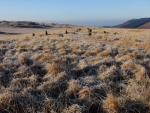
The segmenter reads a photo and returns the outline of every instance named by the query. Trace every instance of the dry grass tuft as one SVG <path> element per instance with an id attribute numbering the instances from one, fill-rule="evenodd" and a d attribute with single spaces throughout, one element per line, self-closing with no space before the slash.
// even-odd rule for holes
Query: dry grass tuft
<path id="1" fill-rule="evenodd" d="M 64 37 L 64 34 L 61 33 L 57 35 L 60 37 Z"/>
<path id="2" fill-rule="evenodd" d="M 87 57 L 92 56 L 96 56 L 99 52 L 100 54 L 100 49 L 96 48 L 95 49 L 91 51 L 87 51 L 85 54 Z"/>
<path id="3" fill-rule="evenodd" d="M 146 71 L 145 67 L 144 67 L 140 65 L 138 65 L 138 71 L 135 76 L 136 80 L 141 81 L 145 79 L 149 79 L 147 75 L 147 71 Z"/>
<path id="4" fill-rule="evenodd" d="M 2 109 L 6 107 L 12 98 L 12 95 L 9 93 L 4 93 L 0 95 L 0 111 L 1 109 L 4 110 L 6 109 Z"/>
<path id="5" fill-rule="evenodd" d="M 0 112 L 3 113 L 24 113 L 29 112 L 29 109 L 31 109 L 31 100 L 30 100 L 31 98 L 21 95 L 18 95 L 14 94 L 14 95 L 9 93 L 5 93 L 1 95 L 0 96 Z"/>
<path id="6" fill-rule="evenodd" d="M 58 76 L 56 75 L 63 71 L 62 62 L 63 61 L 56 61 L 51 64 L 48 64 L 46 68 L 47 68 L 47 72 L 49 72 L 46 74 L 51 74 L 53 76 Z"/>
<path id="7" fill-rule="evenodd" d="M 75 46 L 72 48 L 72 52 L 70 53 L 77 55 L 81 55 L 85 53 L 86 52 L 82 50 L 81 51 L 80 46 Z"/>
<path id="8" fill-rule="evenodd" d="M 12 89 L 14 88 L 20 90 L 22 90 L 24 88 L 31 87 L 35 87 L 36 83 L 35 84 L 36 80 L 36 79 L 31 77 L 29 78 L 18 78 L 14 79 L 11 81 L 11 85 Z"/>
<path id="9" fill-rule="evenodd" d="M 32 59 L 39 62 L 44 63 L 45 62 L 49 62 L 54 58 L 52 54 L 48 53 L 43 53 L 45 54 L 40 54 L 32 56 Z"/>
<path id="10" fill-rule="evenodd" d="M 111 94 L 108 94 L 107 97 L 103 102 L 103 106 L 104 110 L 108 113 L 118 113 L 119 109 L 119 104 L 118 99 Z"/>
<path id="11" fill-rule="evenodd" d="M 45 100 L 43 104 L 43 109 L 44 113 L 57 113 L 56 110 L 57 110 L 56 107 L 57 109 L 56 101 L 53 99 L 47 99 L 49 100 Z"/>
<path id="12" fill-rule="evenodd" d="M 25 65 L 29 65 L 31 62 L 30 58 L 28 57 L 30 57 L 28 53 L 24 52 L 26 53 L 22 53 L 18 56 L 18 60 L 20 64 Z"/>
<path id="13" fill-rule="evenodd" d="M 123 63 L 125 64 L 122 65 L 122 69 L 125 70 L 135 70 L 136 68 L 136 64 L 132 61 L 134 60 L 130 60 Z"/>
<path id="14" fill-rule="evenodd" d="M 130 100 L 126 100 L 124 104 L 123 103 L 123 108 L 121 109 L 121 113 L 149 113 L 150 108 L 145 104 L 142 102 L 137 100 L 137 101 Z"/>
<path id="15" fill-rule="evenodd" d="M 150 34 L 149 30 L 141 30 L 115 29 L 89 28 L 89 32 L 86 27 L 68 27 L 66 28 L 59 28 L 51 30 L 43 31 L 40 33 L 36 33 L 36 37 L 30 36 L 33 34 L 15 36 L 11 38 L 1 38 L 0 42 L 0 113 L 150 113 L 150 40 L 149 38 Z"/>
<path id="16" fill-rule="evenodd" d="M 60 54 L 64 54 L 62 55 L 66 54 L 66 50 L 64 46 L 62 47 L 58 50 Z"/>
<path id="17" fill-rule="evenodd" d="M 116 66 L 113 66 L 109 68 L 101 74 L 99 76 L 100 79 L 105 81 L 112 78 L 114 75 L 117 76 L 117 75 L 114 74 L 116 73 L 117 69 Z"/>
<path id="18" fill-rule="evenodd" d="M 78 80 L 70 80 L 68 83 L 68 89 L 66 90 L 67 94 L 69 94 L 72 95 L 70 94 L 76 95 L 77 93 L 81 88 L 81 86 Z"/>
<path id="19" fill-rule="evenodd" d="M 90 101 L 91 99 L 92 90 L 88 87 L 85 87 L 79 91 L 79 99 L 85 101 Z"/>
<path id="20" fill-rule="evenodd" d="M 138 100 L 149 105 L 150 105 L 150 80 L 148 79 L 143 80 L 139 81 L 137 81 L 133 79 L 131 79 L 128 84 L 127 89 L 126 87 L 126 92 L 128 97 L 133 100 Z"/>
<path id="21" fill-rule="evenodd" d="M 64 109 L 62 113 L 82 113 L 82 109 L 78 104 L 74 104 L 70 106 L 69 107 Z"/>
<path id="22" fill-rule="evenodd" d="M 54 98 L 54 99 L 59 97 L 60 95 L 64 94 L 66 89 L 67 89 L 67 82 L 64 80 L 60 79 L 56 77 L 57 78 L 51 78 L 42 83 L 38 88 L 38 89 L 42 91 L 49 97 Z"/>
<path id="23" fill-rule="evenodd" d="M 124 55 L 122 56 L 118 58 L 117 57 L 117 61 L 121 62 L 125 62 L 134 58 L 130 55 Z"/>
<path id="24" fill-rule="evenodd" d="M 100 53 L 103 58 L 109 57 L 110 56 L 112 51 L 110 50 L 112 49 L 108 49 L 104 50 L 104 51 Z"/>

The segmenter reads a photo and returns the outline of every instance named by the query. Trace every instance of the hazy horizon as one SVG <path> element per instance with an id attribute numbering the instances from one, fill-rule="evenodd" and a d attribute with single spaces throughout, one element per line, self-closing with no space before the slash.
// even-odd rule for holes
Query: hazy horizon
<path id="1" fill-rule="evenodd" d="M 93 26 L 98 27 L 107 26 L 111 26 L 123 23 L 124 22 L 128 20 L 89 20 L 83 21 L 85 20 L 73 21 L 42 21 L 30 20 L 26 20 L 20 19 L 22 20 L 18 20 L 8 19 L 10 20 L 6 19 L 1 19 L 0 21 L 29 21 L 42 23 L 46 23 L 49 24 L 47 23 L 51 24 L 49 23 L 63 24 L 77 25 L 82 26 Z"/>
<path id="2" fill-rule="evenodd" d="M 95 0 L 65 0 L 43 0 L 45 1 L 37 0 L 12 0 L 14 1 L 6 0 L 1 0 L 0 5 L 0 20 L 17 21 L 29 21 L 42 22 L 55 23 L 72 24 L 79 25 L 100 26 L 109 26 L 119 24 L 127 20 L 135 18 L 141 18 L 148 17 L 150 9 L 149 4 L 150 6 L 150 1 L 148 0 L 131 0 L 133 1 L 125 0 Z"/>

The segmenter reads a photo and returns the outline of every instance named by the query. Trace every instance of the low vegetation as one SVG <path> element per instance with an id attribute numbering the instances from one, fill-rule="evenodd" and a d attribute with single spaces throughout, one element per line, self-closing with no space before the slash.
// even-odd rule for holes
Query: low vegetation
<path id="1" fill-rule="evenodd" d="M 150 40 L 149 38 L 150 34 L 149 30 L 142 30 L 115 29 L 69 28 L 64 28 L 51 31 L 49 29 L 42 34 L 34 33 L 28 37 L 24 35 L 17 36 L 16 38 L 0 39 L 0 113 L 150 113 L 150 48 L 149 44 Z"/>

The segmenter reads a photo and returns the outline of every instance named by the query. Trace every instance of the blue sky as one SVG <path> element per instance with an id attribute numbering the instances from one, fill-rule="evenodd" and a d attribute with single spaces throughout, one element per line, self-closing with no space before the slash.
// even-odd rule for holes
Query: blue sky
<path id="1" fill-rule="evenodd" d="M 134 18 L 149 17 L 150 17 L 150 0 L 0 0 L 0 20 L 24 20 L 33 21 L 48 22 L 69 23 L 75 24 L 92 25 L 112 25 L 123 22 L 123 21 Z"/>

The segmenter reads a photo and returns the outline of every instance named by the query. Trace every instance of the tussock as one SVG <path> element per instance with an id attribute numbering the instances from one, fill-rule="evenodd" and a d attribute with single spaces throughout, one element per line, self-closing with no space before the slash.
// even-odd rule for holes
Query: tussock
<path id="1" fill-rule="evenodd" d="M 79 91 L 79 99 L 82 100 L 86 101 L 90 101 L 91 99 L 92 90 L 88 87 L 85 87 Z"/>
<path id="2" fill-rule="evenodd" d="M 119 103 L 116 97 L 115 98 L 112 94 L 108 94 L 107 97 L 103 102 L 103 106 L 104 110 L 108 113 L 118 113 L 119 109 Z"/>
<path id="3" fill-rule="evenodd" d="M 73 95 L 71 94 L 76 95 L 81 88 L 81 86 L 78 80 L 70 80 L 68 83 L 68 89 L 66 91 L 67 94 L 71 95 Z"/>
<path id="4" fill-rule="evenodd" d="M 110 79 L 114 77 L 112 76 L 119 76 L 115 73 L 117 72 L 117 68 L 114 66 L 111 67 L 106 70 L 106 71 L 99 75 L 99 77 L 100 79 L 105 81 Z"/>
<path id="5" fill-rule="evenodd" d="M 12 38 L 1 38 L 0 45 L 1 49 L 0 54 L 0 113 L 149 113 L 150 111 L 150 48 L 149 44 L 150 40 L 149 38 L 150 34 L 149 30 L 143 30 L 141 31 L 137 30 L 119 29 L 107 29 L 89 28 L 89 29 L 82 27 L 81 28 L 75 27 L 70 28 L 58 28 L 54 30 L 47 30 L 37 34 L 35 36 L 19 35 Z"/>
<path id="6" fill-rule="evenodd" d="M 82 109 L 79 105 L 75 104 L 70 106 L 69 107 L 64 109 L 62 113 L 82 113 Z"/>
<path id="7" fill-rule="evenodd" d="M 19 55 L 18 60 L 20 64 L 24 65 L 28 65 L 32 62 L 31 61 L 29 57 L 29 54 L 27 53 L 23 53 Z"/>
<path id="8" fill-rule="evenodd" d="M 48 75 L 49 74 L 51 74 L 53 76 L 58 76 L 56 75 L 63 71 L 63 68 L 61 63 L 63 63 L 61 61 L 57 61 L 55 62 L 51 63 L 53 64 L 48 64 L 46 68 L 47 68 Z"/>

